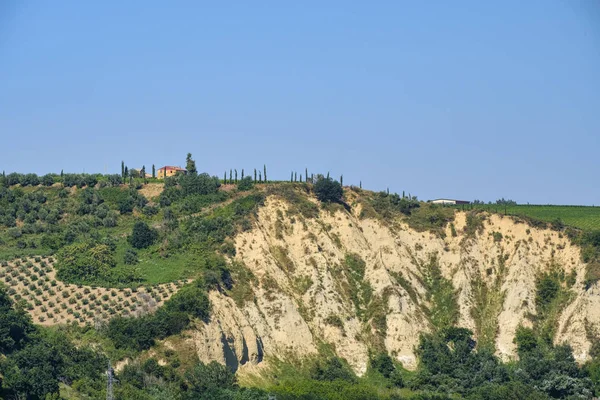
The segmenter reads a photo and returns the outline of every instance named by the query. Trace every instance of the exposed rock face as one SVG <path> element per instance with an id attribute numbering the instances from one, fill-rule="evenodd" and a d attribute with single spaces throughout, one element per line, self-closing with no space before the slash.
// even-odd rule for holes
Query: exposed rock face
<path id="1" fill-rule="evenodd" d="M 237 252 L 234 260 L 244 264 L 254 278 L 235 284 L 248 286 L 252 294 L 243 302 L 218 292 L 211 292 L 213 311 L 209 324 L 199 324 L 192 335 L 202 361 L 218 360 L 235 368 L 248 368 L 273 358 L 304 357 L 316 354 L 322 344 L 327 344 L 340 356 L 346 359 L 359 375 L 366 371 L 370 349 L 385 350 L 409 369 L 416 367 L 415 349 L 421 332 L 432 331 L 431 298 L 427 284 L 432 261 L 456 290 L 457 323 L 474 331 L 477 336 L 495 346 L 498 355 L 505 359 L 515 356 L 514 334 L 519 325 L 532 325 L 528 317 L 535 314 L 536 280 L 541 272 L 559 267 L 566 275 L 573 273 L 572 299 L 558 317 L 555 341 L 571 343 L 577 360 L 586 360 L 590 346 L 588 332 L 595 331 L 600 319 L 600 288 L 584 289 L 585 265 L 580 261 L 580 250 L 556 231 L 535 229 L 506 217 L 488 215 L 480 231 L 469 235 L 465 233 L 465 213 L 457 211 L 453 227 L 447 226 L 445 238 L 426 232 L 417 232 L 401 222 L 358 218 L 358 208 L 350 212 L 341 209 L 332 213 L 321 209 L 319 218 L 306 218 L 294 212 L 288 203 L 271 196 L 259 212 L 254 227 L 234 238 Z"/>

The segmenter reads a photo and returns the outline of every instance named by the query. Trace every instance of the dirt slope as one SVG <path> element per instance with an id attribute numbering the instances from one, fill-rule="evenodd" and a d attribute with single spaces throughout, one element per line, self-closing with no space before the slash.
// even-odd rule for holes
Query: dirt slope
<path id="1" fill-rule="evenodd" d="M 434 266 L 451 283 L 455 293 L 459 325 L 472 329 L 480 338 L 494 345 L 498 355 L 507 360 L 515 355 L 514 335 L 519 323 L 529 327 L 535 315 L 536 280 L 541 272 L 559 269 L 567 276 L 573 276 L 570 300 L 557 318 L 556 342 L 569 341 L 578 360 L 585 360 L 590 346 L 588 335 L 600 321 L 600 290 L 596 287 L 584 290 L 585 265 L 580 261 L 579 249 L 552 230 L 538 230 L 496 215 L 487 216 L 480 231 L 474 234 L 465 233 L 465 213 L 457 212 L 454 223 L 455 237 L 450 226 L 446 228 L 446 237 L 412 230 L 405 223 L 358 218 L 359 210 L 330 212 L 321 210 L 318 218 L 305 218 L 280 198 L 269 197 L 252 230 L 239 234 L 235 239 L 237 253 L 233 261 L 243 264 L 250 273 L 239 285 L 248 291 L 243 299 L 215 292 L 211 294 L 213 317 L 209 324 L 198 324 L 192 335 L 199 356 L 203 361 L 216 360 L 248 372 L 272 358 L 307 357 L 325 347 L 344 357 L 359 375 L 367 370 L 369 350 L 386 351 L 410 369 L 416 366 L 415 348 L 420 333 L 433 330 L 431 279 Z"/>

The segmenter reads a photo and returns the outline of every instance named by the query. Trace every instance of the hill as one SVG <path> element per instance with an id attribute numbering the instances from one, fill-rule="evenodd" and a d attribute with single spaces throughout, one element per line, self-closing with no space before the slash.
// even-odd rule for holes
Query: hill
<path id="1" fill-rule="evenodd" d="M 591 227 L 583 231 L 559 224 L 475 210 L 465 211 L 435 206 L 409 198 L 342 186 L 329 179 L 318 183 L 259 183 L 251 179 L 225 184 L 212 176 L 190 174 L 161 182 L 121 184 L 115 177 L 68 187 L 63 181 L 46 186 L 16 186 L 0 187 L 0 278 L 11 307 L 30 319 L 21 348 L 0 348 L 8 361 L 0 363 L 4 376 L 17 365 L 26 370 L 28 349 L 40 340 L 55 348 L 53 339 L 38 339 L 58 333 L 82 349 L 89 349 L 117 364 L 120 384 L 116 389 L 121 398 L 267 398 L 269 393 L 284 399 L 315 398 L 434 398 L 445 398 L 510 398 L 564 398 L 575 395 L 590 398 L 595 389 L 600 325 L 598 286 L 600 237 Z M 3 379 L 5 395 L 54 392 L 60 380 L 62 395 L 77 398 L 105 396 L 104 384 L 96 371 L 79 377 L 60 369 L 48 374 L 46 390 L 27 380 Z M 1 344 L 14 339 L 13 330 L 0 331 Z"/>

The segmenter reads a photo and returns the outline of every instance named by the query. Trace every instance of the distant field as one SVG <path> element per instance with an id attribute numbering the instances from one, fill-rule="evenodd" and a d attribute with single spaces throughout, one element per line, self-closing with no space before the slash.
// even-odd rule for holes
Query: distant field
<path id="1" fill-rule="evenodd" d="M 539 205 L 525 205 L 509 206 L 505 207 L 500 205 L 473 205 L 473 209 L 482 209 L 503 214 L 506 212 L 509 215 L 522 216 L 529 217 L 543 221 L 551 222 L 559 218 L 566 225 L 582 229 L 587 231 L 594 230 L 600 230 L 600 207 L 584 206 Z M 471 205 L 465 205 L 465 209 L 471 209 Z M 462 210 L 463 206 L 455 206 Z"/>

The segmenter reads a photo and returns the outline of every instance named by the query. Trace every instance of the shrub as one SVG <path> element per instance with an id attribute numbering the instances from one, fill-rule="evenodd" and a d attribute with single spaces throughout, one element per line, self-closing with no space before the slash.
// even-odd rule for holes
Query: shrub
<path id="1" fill-rule="evenodd" d="M 317 197 L 321 202 L 340 202 L 342 198 L 343 192 L 342 186 L 336 181 L 331 178 L 325 178 L 321 176 L 317 181 L 314 186 L 314 190 Z"/>
<path id="2" fill-rule="evenodd" d="M 240 180 L 237 186 L 238 190 L 242 191 L 246 191 L 251 190 L 254 186 L 254 184 L 251 177 L 247 176 L 243 178 L 245 179 Z"/>
<path id="3" fill-rule="evenodd" d="M 344 380 L 350 382 L 355 382 L 356 378 L 350 369 L 344 364 L 340 358 L 336 357 L 332 357 L 322 362 L 318 360 L 311 369 L 311 378 L 320 381 L 327 381 Z"/>
<path id="4" fill-rule="evenodd" d="M 344 325 L 343 322 L 339 316 L 332 314 L 328 316 L 324 321 L 326 324 L 337 327 L 341 329 L 343 329 Z"/>
<path id="5" fill-rule="evenodd" d="M 133 265 L 138 263 L 139 262 L 137 252 L 131 249 L 126 249 L 125 253 L 124 254 L 124 263 L 128 265 Z"/>
<path id="6" fill-rule="evenodd" d="M 132 234 L 128 239 L 130 243 L 134 248 L 141 249 L 146 248 L 153 244 L 156 239 L 157 239 L 158 235 L 156 231 L 148 226 L 145 222 L 139 221 L 135 223 L 133 229 Z"/>

